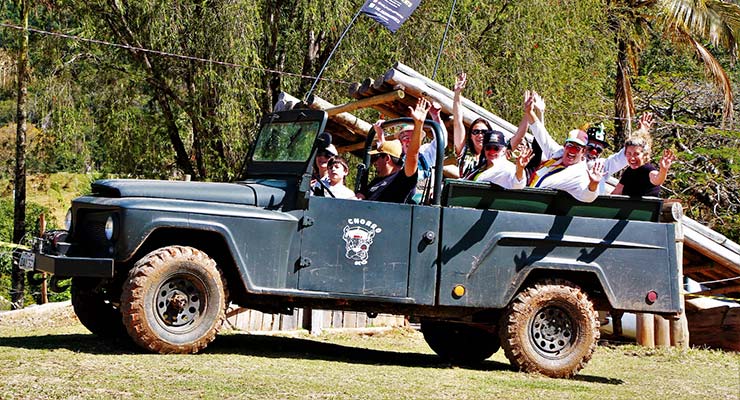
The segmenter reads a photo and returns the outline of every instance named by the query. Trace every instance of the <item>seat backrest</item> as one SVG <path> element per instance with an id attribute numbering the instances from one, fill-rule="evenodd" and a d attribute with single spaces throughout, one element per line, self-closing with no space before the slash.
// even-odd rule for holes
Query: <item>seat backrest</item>
<path id="1" fill-rule="evenodd" d="M 449 179 L 445 181 L 441 202 L 443 206 L 451 206 L 546 214 L 562 216 L 576 216 L 598 218 L 648 221 L 659 222 L 662 204 L 662 199 L 652 197 L 636 198 L 615 195 L 599 196 L 594 202 L 588 203 L 580 202 L 566 192 L 548 189 L 528 188 L 517 190 L 508 190 L 488 182 L 479 182 L 455 179 Z"/>

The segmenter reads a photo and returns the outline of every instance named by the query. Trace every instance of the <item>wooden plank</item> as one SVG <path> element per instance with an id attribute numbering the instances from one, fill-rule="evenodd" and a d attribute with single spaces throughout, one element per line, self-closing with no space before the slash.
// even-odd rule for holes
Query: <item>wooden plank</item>
<path id="1" fill-rule="evenodd" d="M 276 103 L 273 108 L 274 111 L 279 111 L 290 110 L 292 109 L 301 103 L 301 100 L 285 92 L 280 92 L 277 99 Z"/>
<path id="2" fill-rule="evenodd" d="M 332 328 L 341 328 L 343 323 L 343 318 L 344 314 L 342 312 L 336 311 L 333 316 L 332 323 Z"/>
<path id="3" fill-rule="evenodd" d="M 363 141 L 367 133 L 372 126 L 373 125 L 349 113 L 340 113 L 331 117 L 332 120 L 340 124 L 356 135 L 358 141 Z M 323 110 L 334 107 L 336 106 L 328 102 L 313 94 L 309 99 L 307 106 L 312 109 Z"/>
<path id="4" fill-rule="evenodd" d="M 462 102 L 463 107 L 488 120 L 498 127 L 499 129 L 512 134 L 517 131 L 517 126 L 494 114 L 470 100 L 463 97 Z M 412 68 L 400 62 L 396 62 L 393 68 L 409 76 L 421 81 L 427 89 L 427 91 L 434 91 L 439 93 L 450 99 L 454 98 L 454 92 L 450 89 L 434 81 L 419 73 Z M 465 123 L 468 124 L 478 117 L 472 119 Z M 451 113 L 451 107 L 447 112 Z"/>
<path id="5" fill-rule="evenodd" d="M 729 293 L 740 292 L 740 284 L 733 284 L 733 285 L 717 288 L 702 291 L 691 294 L 695 295 L 703 295 L 707 296 L 720 295 Z"/>
<path id="6" fill-rule="evenodd" d="M 344 318 L 344 322 L 343 327 L 346 328 L 356 328 L 357 326 L 357 313 L 355 312 L 345 312 Z"/>
<path id="7" fill-rule="evenodd" d="M 684 224 L 685 245 L 699 252 L 730 271 L 736 276 L 740 274 L 740 254 L 735 253 L 711 240 Z"/>
<path id="8" fill-rule="evenodd" d="M 718 244 L 719 244 L 737 254 L 740 254 L 740 245 L 737 244 L 731 241 L 725 236 L 715 231 L 688 217 L 684 217 L 683 220 L 685 226 L 709 239 Z"/>
<path id="9" fill-rule="evenodd" d="M 381 105 L 393 102 L 393 101 L 404 98 L 405 94 L 402 90 L 397 90 L 391 92 L 380 94 L 370 97 L 362 98 L 362 99 L 346 103 L 341 105 L 328 108 L 325 109 L 329 116 L 334 116 L 338 114 L 351 112 L 359 109 L 371 107 L 377 105 Z M 309 102 L 312 100 L 309 97 Z"/>

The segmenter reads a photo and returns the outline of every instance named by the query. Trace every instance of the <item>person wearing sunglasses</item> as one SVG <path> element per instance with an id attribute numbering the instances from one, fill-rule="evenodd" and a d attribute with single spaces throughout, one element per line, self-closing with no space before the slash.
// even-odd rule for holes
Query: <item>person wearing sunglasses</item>
<path id="1" fill-rule="evenodd" d="M 472 172 L 486 163 L 485 156 L 483 152 L 483 144 L 484 134 L 488 131 L 493 130 L 491 124 L 486 120 L 482 118 L 478 118 L 471 123 L 466 135 L 463 115 L 461 94 L 466 84 L 466 74 L 463 72 L 457 76 L 456 82 L 453 88 L 454 93 L 453 102 L 453 133 L 455 153 L 458 160 L 459 176 L 464 177 L 468 175 Z"/>
<path id="2" fill-rule="evenodd" d="M 588 136 L 585 131 L 578 129 L 570 131 L 563 146 L 557 143 L 549 134 L 534 109 L 535 98 L 531 95 L 525 100 L 525 116 L 535 138 L 542 149 L 542 162 L 537 169 L 533 171 L 526 186 L 553 189 L 566 191 L 579 201 L 586 202 L 593 202 L 598 195 L 598 186 L 605 173 L 603 161 L 597 160 L 588 166 L 585 157 Z"/>
<path id="3" fill-rule="evenodd" d="M 314 169 L 311 181 L 311 186 L 314 191 L 320 191 L 324 187 L 330 184 L 328 173 L 328 161 L 333 157 L 338 156 L 338 152 L 336 148 L 333 144 L 329 144 L 324 148 L 320 148 L 317 152 L 314 161 Z"/>
<path id="4" fill-rule="evenodd" d="M 465 178 L 470 180 L 491 182 L 508 189 L 515 187 L 519 181 L 516 177 L 516 166 L 507 159 L 507 153 L 506 140 L 503 133 L 499 131 L 491 130 L 484 133 L 483 149 L 486 159 L 486 163 L 467 175 Z M 524 186 L 523 178 L 518 186 Z"/>
<path id="5" fill-rule="evenodd" d="M 418 177 L 418 160 L 421 144 L 423 123 L 431 106 L 429 101 L 420 97 L 414 109 L 409 107 L 410 115 L 414 121 L 414 126 L 404 159 L 403 154 L 403 146 L 400 140 L 386 140 L 375 150 L 370 150 L 372 164 L 376 170 L 376 177 L 360 191 L 357 198 L 386 202 L 403 203 L 410 202 L 414 194 Z"/>

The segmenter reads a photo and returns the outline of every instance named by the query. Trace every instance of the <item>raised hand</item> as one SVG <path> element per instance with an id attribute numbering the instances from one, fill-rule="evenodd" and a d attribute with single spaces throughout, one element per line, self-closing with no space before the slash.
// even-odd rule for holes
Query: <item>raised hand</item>
<path id="1" fill-rule="evenodd" d="M 660 161 L 659 165 L 661 170 L 668 171 L 670 168 L 672 164 L 676 159 L 676 157 L 673 152 L 669 149 L 665 149 L 663 156 Z"/>
<path id="2" fill-rule="evenodd" d="M 603 160 L 598 160 L 593 162 L 590 168 L 588 168 L 588 176 L 591 183 L 595 183 L 597 185 L 602 180 L 606 173 L 606 171 Z"/>
<path id="3" fill-rule="evenodd" d="M 532 91 L 532 96 L 534 99 L 534 106 L 540 113 L 544 113 L 546 106 L 544 99 L 535 91 Z"/>
<path id="4" fill-rule="evenodd" d="M 464 72 L 459 73 L 457 76 L 456 82 L 453 88 L 453 91 L 457 93 L 461 92 L 465 87 L 467 82 L 466 77 L 466 73 Z"/>
<path id="5" fill-rule="evenodd" d="M 385 141 L 384 132 L 382 128 L 382 124 L 386 121 L 382 119 L 378 119 L 373 125 L 373 128 L 376 134 L 376 137 L 378 149 Z"/>
<path id="6" fill-rule="evenodd" d="M 643 114 L 638 122 L 638 130 L 648 133 L 650 132 L 653 122 L 653 114 L 650 112 L 645 112 L 647 113 L 643 113 Z"/>
<path id="7" fill-rule="evenodd" d="M 441 105 L 440 103 L 436 101 L 432 101 L 431 104 L 431 108 L 430 106 L 429 113 L 430 115 L 434 121 L 439 121 L 439 118 L 441 110 Z"/>
<path id="8" fill-rule="evenodd" d="M 513 152 L 516 158 L 516 167 L 524 169 L 531 159 L 533 155 L 533 151 L 529 146 L 522 142 L 517 148 L 515 152 Z"/>
<path id="9" fill-rule="evenodd" d="M 536 121 L 537 117 L 535 110 L 535 98 L 530 91 L 525 92 L 524 113 L 528 118 L 528 123 L 532 124 Z"/>
<path id="10" fill-rule="evenodd" d="M 420 97 L 417 102 L 416 106 L 413 108 L 409 106 L 410 116 L 417 122 L 423 123 L 426 118 L 428 112 L 431 107 L 431 104 L 426 98 Z"/>

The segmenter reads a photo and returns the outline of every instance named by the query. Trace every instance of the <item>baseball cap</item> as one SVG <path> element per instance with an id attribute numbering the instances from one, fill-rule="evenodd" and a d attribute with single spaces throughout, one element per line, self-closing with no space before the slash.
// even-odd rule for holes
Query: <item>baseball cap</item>
<path id="1" fill-rule="evenodd" d="M 493 130 L 489 130 L 484 134 L 483 144 L 484 146 L 491 145 L 498 145 L 504 147 L 506 146 L 506 140 L 503 133 L 499 131 Z"/>
<path id="2" fill-rule="evenodd" d="M 588 140 L 588 136 L 586 132 L 582 130 L 578 129 L 574 129 L 569 132 L 567 137 L 565 141 L 566 143 L 570 142 L 586 147 Z"/>
<path id="3" fill-rule="evenodd" d="M 587 131 L 588 142 L 592 142 L 596 141 L 604 145 L 604 146 L 608 146 L 608 141 L 607 143 L 604 124 L 600 122 L 600 123 L 596 124 L 592 126 L 588 127 Z"/>
<path id="4" fill-rule="evenodd" d="M 402 145 L 400 140 L 389 140 L 384 142 L 377 150 L 371 150 L 367 153 L 370 155 L 384 153 L 399 159 L 402 157 Z"/>

